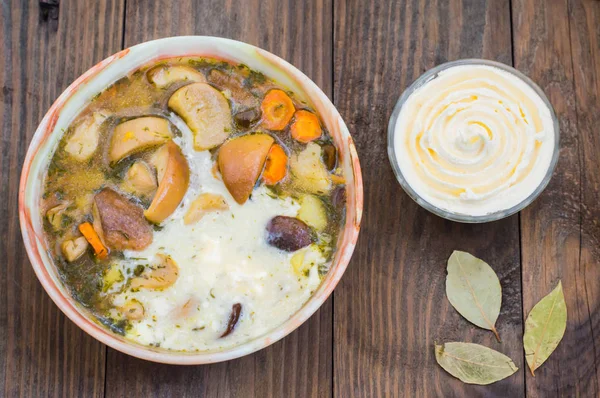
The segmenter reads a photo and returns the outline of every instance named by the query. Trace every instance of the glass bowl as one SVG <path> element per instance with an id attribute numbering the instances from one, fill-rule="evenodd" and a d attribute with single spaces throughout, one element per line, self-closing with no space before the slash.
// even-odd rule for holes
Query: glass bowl
<path id="1" fill-rule="evenodd" d="M 501 219 L 517 213 L 534 201 L 547 186 L 551 178 L 559 157 L 559 123 L 552 106 L 542 90 L 529 78 L 514 68 L 498 62 L 480 59 L 464 59 L 441 64 L 427 71 L 416 80 L 403 92 L 395 106 L 388 125 L 388 157 L 395 175 L 398 181 L 406 193 L 418 204 L 425 209 L 443 218 L 454 221 L 466 223 L 483 223 Z M 409 185 L 400 168 L 395 151 L 395 130 L 399 116 L 404 105 L 412 93 L 427 83 L 438 77 L 439 73 L 452 67 L 466 65 L 480 65 L 493 67 L 512 74 L 527 84 L 542 100 L 549 110 L 553 122 L 554 132 L 554 150 L 547 171 L 541 182 L 531 194 L 517 204 L 509 208 L 482 215 L 472 215 L 449 211 L 432 204 L 426 200 Z"/>

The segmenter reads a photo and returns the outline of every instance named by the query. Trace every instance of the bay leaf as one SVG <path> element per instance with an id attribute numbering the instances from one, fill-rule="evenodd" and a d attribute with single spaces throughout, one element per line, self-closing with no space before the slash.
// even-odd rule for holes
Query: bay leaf
<path id="1" fill-rule="evenodd" d="M 435 344 L 435 354 L 436 360 L 440 366 L 453 376 L 468 384 L 486 385 L 503 379 L 515 373 L 519 369 L 510 358 L 499 352 L 484 346 L 472 343 L 452 342 L 439 345 Z"/>
<path id="2" fill-rule="evenodd" d="M 561 282 L 559 281 L 555 289 L 536 304 L 531 311 L 526 319 L 523 340 L 526 359 L 532 374 L 546 361 L 558 345 L 565 333 L 567 322 L 567 310 Z"/>
<path id="3" fill-rule="evenodd" d="M 484 329 L 491 330 L 500 342 L 500 338 L 495 326 L 500 311 L 502 296 L 500 282 L 496 274 L 488 264 L 480 259 L 466 252 L 454 251 L 448 259 L 446 285 L 446 292 L 448 299 L 454 308 L 465 318 L 472 323 Z"/>

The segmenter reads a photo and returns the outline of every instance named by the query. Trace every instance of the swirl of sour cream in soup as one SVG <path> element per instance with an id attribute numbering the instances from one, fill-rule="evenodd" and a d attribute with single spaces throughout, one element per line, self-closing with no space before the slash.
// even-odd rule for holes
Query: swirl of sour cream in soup
<path id="1" fill-rule="evenodd" d="M 463 65 L 448 68 L 413 92 L 403 105 L 395 126 L 394 147 L 396 157 L 405 180 L 418 195 L 431 204 L 446 211 L 474 216 L 484 215 L 511 208 L 530 196 L 542 182 L 551 164 L 555 143 L 554 125 L 550 110 L 540 96 L 525 82 L 513 74 L 494 67 L 479 65 Z"/>

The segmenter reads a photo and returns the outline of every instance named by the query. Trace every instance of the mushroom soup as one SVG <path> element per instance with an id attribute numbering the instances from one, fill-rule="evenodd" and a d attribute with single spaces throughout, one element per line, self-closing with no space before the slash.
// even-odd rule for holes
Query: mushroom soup
<path id="1" fill-rule="evenodd" d="M 267 77 L 244 66 L 206 58 L 176 58 L 139 69 L 100 92 L 68 127 L 53 155 L 45 178 L 42 205 L 45 231 L 52 258 L 66 287 L 80 304 L 111 331 L 143 345 L 181 351 L 217 350 L 235 346 L 264 334 L 287 320 L 309 299 L 329 269 L 345 214 L 345 179 L 338 165 L 337 149 L 316 111 Z"/>

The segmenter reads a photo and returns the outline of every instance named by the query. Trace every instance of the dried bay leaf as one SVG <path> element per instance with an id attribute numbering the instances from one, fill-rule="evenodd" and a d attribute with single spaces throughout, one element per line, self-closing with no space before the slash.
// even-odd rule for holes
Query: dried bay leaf
<path id="1" fill-rule="evenodd" d="M 500 310 L 502 297 L 499 279 L 491 267 L 485 262 L 466 252 L 454 251 L 448 260 L 446 284 L 446 294 L 453 307 L 465 318 L 472 323 L 482 328 L 493 331 L 499 341 L 501 341 L 495 326 Z"/>
<path id="2" fill-rule="evenodd" d="M 440 366 L 453 376 L 468 384 L 486 385 L 503 379 L 515 373 L 518 369 L 511 359 L 505 355 L 482 345 L 472 343 L 452 342 L 439 345 L 435 344 L 435 354 L 436 360 Z"/>
<path id="3" fill-rule="evenodd" d="M 560 281 L 553 291 L 542 299 L 533 307 L 526 320 L 523 340 L 526 359 L 532 374 L 538 368 L 545 362 L 559 344 L 566 330 L 567 314 L 567 310 L 561 282 Z"/>

